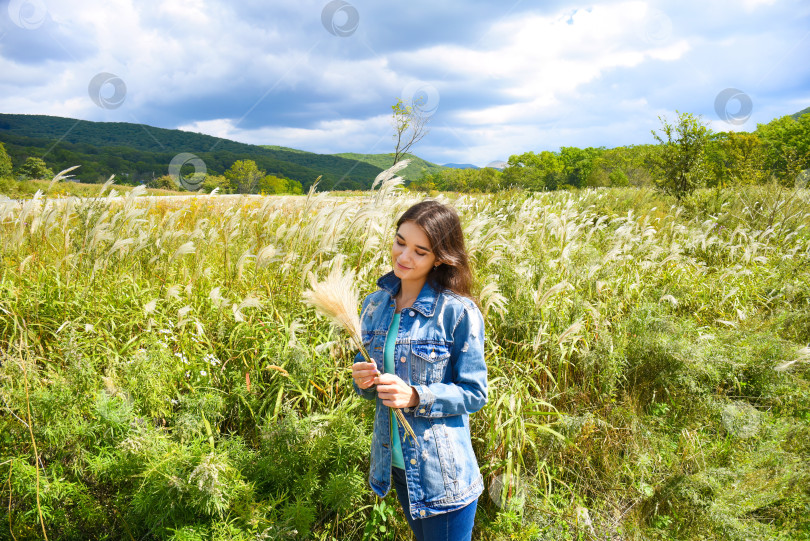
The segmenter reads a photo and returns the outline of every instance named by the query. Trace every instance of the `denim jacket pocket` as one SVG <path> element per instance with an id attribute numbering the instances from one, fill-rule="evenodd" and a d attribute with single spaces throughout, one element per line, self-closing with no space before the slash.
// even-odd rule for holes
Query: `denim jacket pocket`
<path id="1" fill-rule="evenodd" d="M 413 384 L 428 385 L 433 383 L 442 382 L 451 353 L 449 348 L 446 344 L 433 342 L 411 342 L 411 378 Z"/>
<path id="2" fill-rule="evenodd" d="M 455 457 L 461 450 L 454 447 L 447 427 L 445 423 L 439 423 L 431 421 L 431 430 L 434 436 L 437 451 L 443 475 L 444 488 L 452 494 L 458 492 L 458 482 Z"/>

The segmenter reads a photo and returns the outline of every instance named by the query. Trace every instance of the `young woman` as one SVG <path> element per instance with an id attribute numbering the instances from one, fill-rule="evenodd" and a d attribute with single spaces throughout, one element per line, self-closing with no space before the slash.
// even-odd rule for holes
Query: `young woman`
<path id="1" fill-rule="evenodd" d="M 365 298 L 362 305 L 361 320 L 364 343 L 374 363 L 367 363 L 359 353 L 352 368 L 354 388 L 361 397 L 376 400 L 369 481 L 374 492 L 384 498 L 393 483 L 398 498 L 417 540 L 470 540 L 478 498 L 483 489 L 483 482 L 472 447 L 468 416 L 483 407 L 487 399 L 487 370 L 484 358 L 484 325 L 482 315 L 469 295 L 472 278 L 461 225 L 457 213 L 450 207 L 429 200 L 413 205 L 399 218 L 391 254 L 393 269 L 376 281 L 380 289 Z M 401 408 L 416 437 L 415 441 L 397 421 L 392 408 Z"/>

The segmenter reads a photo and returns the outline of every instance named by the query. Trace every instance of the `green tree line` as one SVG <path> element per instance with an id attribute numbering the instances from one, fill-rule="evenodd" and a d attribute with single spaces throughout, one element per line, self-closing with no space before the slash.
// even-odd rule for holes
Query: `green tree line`
<path id="1" fill-rule="evenodd" d="M 277 176 L 260 169 L 253 160 L 236 160 L 223 175 L 215 175 L 205 174 L 198 187 L 207 193 L 215 189 L 222 193 L 262 194 L 266 195 L 279 194 L 303 194 L 303 185 L 295 180 Z M 147 183 L 149 187 L 178 190 L 183 188 L 182 183 L 178 184 L 178 180 L 169 175 L 164 175 Z M 184 170 L 180 174 L 187 174 Z"/>
<path id="2" fill-rule="evenodd" d="M 593 148 L 562 147 L 557 151 L 528 152 L 510 157 L 503 171 L 490 168 L 478 169 L 449 169 L 424 175 L 408 185 L 409 189 L 466 192 L 493 192 L 513 188 L 537 191 L 606 186 L 653 186 L 680 198 L 700 187 L 722 187 L 763 183 L 771 181 L 791 186 L 803 171 L 810 168 L 810 113 L 798 117 L 786 116 L 758 126 L 755 132 L 714 132 L 699 116 L 678 112 L 674 122 L 662 117 L 659 131 L 652 130 L 657 144 L 630 145 L 608 149 L 601 147 Z"/>
<path id="3" fill-rule="evenodd" d="M 216 188 L 222 193 L 299 194 L 303 194 L 303 185 L 296 180 L 270 174 L 259 168 L 254 160 L 236 160 L 222 175 L 206 174 L 197 185 L 207 193 Z M 0 141 L 0 193 L 9 190 L 11 182 L 35 179 L 50 179 L 55 175 L 43 159 L 36 157 L 29 157 L 16 168 L 6 150 L 4 144 Z M 191 186 L 184 186 L 180 179 L 167 174 L 151 179 L 145 183 L 148 187 L 182 191 Z M 192 175 L 191 171 L 180 171 L 184 175 Z"/>

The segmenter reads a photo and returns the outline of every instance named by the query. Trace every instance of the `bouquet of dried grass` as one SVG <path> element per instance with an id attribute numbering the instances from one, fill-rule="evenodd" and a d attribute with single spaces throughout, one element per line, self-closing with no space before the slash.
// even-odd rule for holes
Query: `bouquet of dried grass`
<path id="1" fill-rule="evenodd" d="M 337 264 L 331 270 L 324 281 L 318 282 L 310 274 L 310 281 L 311 289 L 304 292 L 303 297 L 305 302 L 314 307 L 317 313 L 327 318 L 335 327 L 348 333 L 350 340 L 368 362 L 374 363 L 362 342 L 360 318 L 358 314 L 358 294 L 352 274 L 344 274 Z M 394 412 L 398 421 L 418 446 L 414 431 L 399 408 L 394 408 Z"/>

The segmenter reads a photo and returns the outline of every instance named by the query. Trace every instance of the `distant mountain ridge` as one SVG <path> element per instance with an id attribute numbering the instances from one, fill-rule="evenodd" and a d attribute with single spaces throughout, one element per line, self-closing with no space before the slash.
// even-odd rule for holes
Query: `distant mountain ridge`
<path id="1" fill-rule="evenodd" d="M 477 170 L 485 168 L 492 168 L 502 170 L 509 165 L 506 161 L 496 160 L 491 162 L 482 168 L 472 164 L 458 164 L 452 163 L 444 164 L 443 168 L 444 167 L 448 168 L 463 169 L 472 169 Z"/>
<path id="2" fill-rule="evenodd" d="M 320 189 L 368 189 L 382 168 L 368 163 L 333 155 L 313 153 L 280 147 L 267 147 L 247 144 L 202 134 L 122 122 L 95 122 L 44 115 L 0 114 L 0 138 L 15 163 L 19 163 L 29 156 L 44 157 L 51 169 L 60 170 L 76 165 L 82 166 L 74 171 L 76 179 L 88 182 L 99 182 L 114 174 L 125 182 L 138 183 L 167 173 L 169 164 L 176 155 L 183 152 L 195 154 L 204 161 L 209 174 L 222 174 L 237 159 L 250 159 L 269 174 L 296 180 L 306 189 L 321 175 Z"/>
<path id="3" fill-rule="evenodd" d="M 479 169 L 479 167 L 472 164 L 464 164 L 448 163 L 443 165 L 443 167 L 449 168 L 462 169 Z"/>

